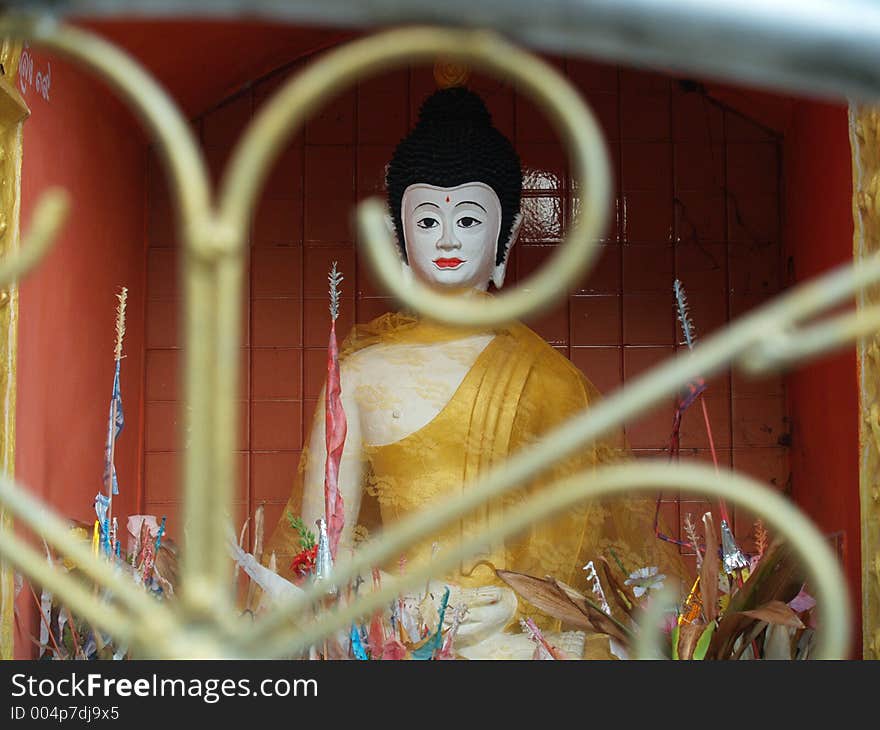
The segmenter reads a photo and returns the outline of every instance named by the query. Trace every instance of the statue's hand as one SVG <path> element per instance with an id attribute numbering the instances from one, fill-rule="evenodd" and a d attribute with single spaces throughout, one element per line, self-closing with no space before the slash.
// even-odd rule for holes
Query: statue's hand
<path id="1" fill-rule="evenodd" d="M 514 617 L 517 607 L 517 598 L 515 593 L 507 587 L 491 586 L 468 588 L 450 585 L 450 593 L 449 606 L 453 607 L 463 604 L 467 607 L 467 611 L 459 626 L 455 642 L 456 646 L 466 646 L 480 642 L 493 635 L 502 632 Z M 451 624 L 453 611 L 447 611 L 445 623 Z"/>
<path id="2" fill-rule="evenodd" d="M 456 608 L 463 604 L 467 610 L 459 625 L 455 641 L 455 646 L 469 646 L 483 641 L 487 638 L 501 633 L 514 618 L 518 605 L 516 594 L 509 588 L 502 586 L 463 587 L 450 582 L 431 580 L 428 587 L 436 607 L 447 586 L 450 590 L 450 594 L 444 620 L 444 629 L 448 629 L 453 623 Z M 420 603 L 422 594 L 413 592 L 404 596 L 416 606 Z"/>

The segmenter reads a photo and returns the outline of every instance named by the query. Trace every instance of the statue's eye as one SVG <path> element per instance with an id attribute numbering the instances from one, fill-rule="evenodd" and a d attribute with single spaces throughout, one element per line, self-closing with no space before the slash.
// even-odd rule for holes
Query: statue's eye
<path id="1" fill-rule="evenodd" d="M 430 217 L 426 217 L 417 221 L 417 226 L 423 229 L 431 229 L 436 227 L 439 225 L 439 221 L 437 219 Z"/>
<path id="2" fill-rule="evenodd" d="M 475 218 L 468 216 L 460 218 L 457 223 L 459 227 L 468 228 L 474 227 L 480 225 L 481 221 Z"/>

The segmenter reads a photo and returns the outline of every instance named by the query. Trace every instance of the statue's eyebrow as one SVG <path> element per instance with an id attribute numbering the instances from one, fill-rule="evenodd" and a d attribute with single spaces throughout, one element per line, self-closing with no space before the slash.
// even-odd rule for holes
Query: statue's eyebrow
<path id="1" fill-rule="evenodd" d="M 483 210 L 485 212 L 487 212 L 485 208 L 481 205 L 475 201 L 470 201 L 466 200 L 459 203 L 454 207 L 458 207 L 461 205 L 467 204 L 471 204 L 476 206 Z"/>
<path id="2" fill-rule="evenodd" d="M 416 210 L 421 207 L 425 205 L 429 205 L 434 207 L 438 209 L 439 211 L 439 205 L 429 201 L 427 201 L 415 206 L 416 207 L 412 210 Z"/>

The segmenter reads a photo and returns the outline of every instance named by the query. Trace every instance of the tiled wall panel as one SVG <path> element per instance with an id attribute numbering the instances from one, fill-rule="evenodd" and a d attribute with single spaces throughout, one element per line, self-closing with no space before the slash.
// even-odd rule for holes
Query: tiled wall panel
<path id="1" fill-rule="evenodd" d="M 571 60 L 555 60 L 592 105 L 606 134 L 615 174 L 616 206 L 597 263 L 564 304 L 529 324 L 571 359 L 606 393 L 674 354 L 680 346 L 671 288 L 676 276 L 686 285 L 697 330 L 703 337 L 779 291 L 781 286 L 780 201 L 780 141 L 754 123 L 664 76 Z M 286 499 L 324 374 L 327 330 L 326 272 L 336 260 L 345 276 L 339 333 L 343 335 L 355 321 L 366 321 L 389 309 L 389 302 L 371 280 L 364 261 L 357 254 L 351 218 L 355 201 L 382 192 L 384 167 L 396 143 L 414 121 L 419 104 L 435 87 L 430 68 L 415 68 L 374 79 L 335 100 L 292 142 L 273 168 L 252 224 L 244 340 L 240 450 L 241 486 L 236 507 L 241 518 L 265 502 L 268 525 L 275 522 Z M 179 355 L 177 252 L 168 198 L 154 164 L 151 178 L 145 486 L 147 507 L 165 513 L 177 513 L 177 423 Z M 508 284 L 524 281 L 557 247 L 578 204 L 564 154 L 544 118 L 529 101 L 498 81 L 477 77 L 470 83 L 485 99 L 498 126 L 513 139 L 523 161 L 525 221 L 509 267 Z M 785 491 L 789 482 L 787 423 L 781 379 L 755 381 L 724 375 L 711 380 L 705 399 L 720 467 L 735 466 Z M 242 128 L 278 84 L 282 73 L 255 83 L 196 122 L 214 177 L 219 175 Z M 627 425 L 627 437 L 637 455 L 660 456 L 667 445 L 674 404 L 672 400 Z M 697 405 L 685 416 L 682 428 L 682 457 L 712 461 L 702 410 Z M 677 503 L 671 494 L 662 511 L 672 526 L 705 507 L 698 499 Z M 735 529 L 745 539 L 752 525 L 743 518 Z"/>

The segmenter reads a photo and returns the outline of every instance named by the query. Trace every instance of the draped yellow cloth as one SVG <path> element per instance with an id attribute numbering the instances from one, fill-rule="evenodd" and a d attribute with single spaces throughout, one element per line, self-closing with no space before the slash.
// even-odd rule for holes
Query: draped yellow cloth
<path id="1" fill-rule="evenodd" d="M 555 427 L 593 403 L 602 396 L 578 368 L 525 325 L 515 323 L 496 330 L 445 407 L 429 423 L 399 441 L 381 446 L 361 445 L 366 465 L 359 524 L 371 531 L 460 493 L 469 483 L 505 461 L 511 454 L 537 441 Z M 589 594 L 581 569 L 587 561 L 615 556 L 628 571 L 654 564 L 669 576 L 684 578 L 685 574 L 677 548 L 655 538 L 653 529 L 654 501 L 648 497 L 596 500 L 577 505 L 556 518 L 533 525 L 524 533 L 497 545 L 484 544 L 472 558 L 443 578 L 462 586 L 501 585 L 490 566 L 542 577 L 548 574 Z M 489 525 L 503 519 L 505 511 L 556 479 L 628 456 L 621 436 L 583 447 L 577 454 L 553 466 L 528 485 L 500 499 L 407 551 L 407 564 L 430 559 L 435 542 L 443 549 L 461 540 L 479 539 Z M 369 346 L 450 342 L 476 332 L 452 328 L 402 313 L 391 313 L 354 328 L 339 350 L 342 360 Z M 299 537 L 284 514 L 266 546 L 264 560 L 274 551 L 278 572 L 290 578 L 290 560 L 299 550 Z M 298 516 L 302 498 L 302 476 L 310 453 L 306 447 L 286 511 Z M 557 630 L 559 625 L 520 600 L 520 615 L 531 615 L 542 628 Z M 380 566 L 392 572 L 396 566 Z"/>
<path id="2" fill-rule="evenodd" d="M 378 525 L 388 525 L 412 513 L 460 493 L 470 483 L 575 414 L 588 408 L 601 394 L 571 362 L 525 325 L 516 323 L 494 330 L 494 337 L 477 358 L 448 403 L 429 423 L 401 440 L 384 446 L 361 445 L 366 463 L 360 523 L 373 529 Z M 595 501 L 578 505 L 555 519 L 531 526 L 528 531 L 501 544 L 484 544 L 480 552 L 444 579 L 466 587 L 501 583 L 488 565 L 538 576 L 550 575 L 589 593 L 581 569 L 587 561 L 614 554 L 629 572 L 645 565 L 657 565 L 668 574 L 683 575 L 677 549 L 655 538 L 653 530 L 654 501 L 649 498 L 625 498 L 613 502 Z M 560 477 L 625 457 L 622 437 L 588 445 L 573 456 L 553 466 L 528 485 L 478 511 L 406 552 L 407 564 L 430 559 L 433 542 L 447 547 L 462 539 L 479 538 L 487 526 L 501 520 L 506 510 Z M 389 313 L 354 329 L 341 346 L 342 360 L 363 348 L 381 344 L 427 343 L 457 340 L 476 331 L 451 328 L 404 313 Z M 274 551 L 279 572 L 288 577 L 290 560 L 298 551 L 299 538 L 283 515 L 264 551 L 264 559 Z M 302 477 L 309 454 L 305 449 L 287 510 L 297 516 L 302 500 Z M 546 629 L 558 628 L 555 623 L 520 602 L 521 615 L 530 615 Z"/>

